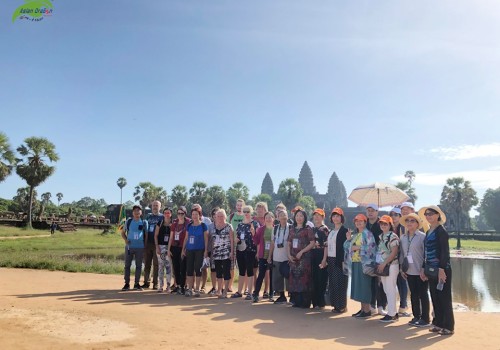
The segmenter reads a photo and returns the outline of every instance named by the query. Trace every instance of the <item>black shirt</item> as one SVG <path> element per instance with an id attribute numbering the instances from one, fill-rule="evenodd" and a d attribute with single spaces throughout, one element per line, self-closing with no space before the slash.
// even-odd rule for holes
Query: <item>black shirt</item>
<path id="1" fill-rule="evenodd" d="M 379 218 L 377 217 L 376 221 L 372 225 L 368 220 L 366 227 L 369 231 L 371 231 L 374 236 L 377 246 L 378 246 L 380 241 L 380 237 L 382 233 L 382 231 L 379 224 Z"/>
<path id="2" fill-rule="evenodd" d="M 159 227 L 158 240 L 158 245 L 168 245 L 168 242 L 170 238 L 170 225 L 167 226 L 163 225 L 163 222 L 161 222 L 156 225 Z"/>

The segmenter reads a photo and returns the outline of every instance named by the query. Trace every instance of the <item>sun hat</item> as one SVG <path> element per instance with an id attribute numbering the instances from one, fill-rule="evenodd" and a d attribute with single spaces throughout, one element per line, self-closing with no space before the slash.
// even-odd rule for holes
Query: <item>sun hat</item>
<path id="1" fill-rule="evenodd" d="M 371 208 L 377 211 L 379 210 L 379 208 L 376 204 L 372 203 L 370 205 L 369 203 L 366 207 L 366 209 Z"/>
<path id="2" fill-rule="evenodd" d="M 358 221 L 363 221 L 367 222 L 367 217 L 363 214 L 359 213 L 361 214 L 357 214 L 354 219 L 353 221 L 355 221 L 353 222 L 360 220 Z"/>
<path id="3" fill-rule="evenodd" d="M 390 225 L 394 225 L 392 218 L 388 215 L 383 215 L 379 220 L 379 222 L 383 222 L 388 224 Z"/>
<path id="4" fill-rule="evenodd" d="M 313 215 L 315 214 L 319 214 L 320 216 L 325 217 L 325 215 L 326 215 L 324 210 L 320 208 L 318 208 L 313 211 Z"/>
<path id="5" fill-rule="evenodd" d="M 417 214 L 415 213 L 411 213 L 407 215 L 406 215 L 401 218 L 400 223 L 407 229 L 406 219 L 411 218 L 415 219 L 416 220 L 418 224 L 418 228 L 421 228 L 423 223 L 423 221 L 421 217 Z"/>
<path id="6" fill-rule="evenodd" d="M 413 203 L 411 202 L 403 202 L 400 206 L 400 208 L 407 207 L 412 208 L 410 209 L 415 209 Z"/>
<path id="7" fill-rule="evenodd" d="M 427 209 L 429 209 L 433 211 L 438 213 L 440 217 L 439 223 L 443 225 L 446 221 L 446 216 L 444 212 L 436 205 L 428 205 L 430 206 L 425 206 L 421 208 L 418 212 L 418 215 L 422 218 L 424 218 L 424 221 L 428 223 L 427 219 L 426 219 L 424 214 Z"/>
<path id="8" fill-rule="evenodd" d="M 392 212 L 393 212 L 397 214 L 401 215 L 401 209 L 398 207 L 394 207 L 389 211 Z"/>

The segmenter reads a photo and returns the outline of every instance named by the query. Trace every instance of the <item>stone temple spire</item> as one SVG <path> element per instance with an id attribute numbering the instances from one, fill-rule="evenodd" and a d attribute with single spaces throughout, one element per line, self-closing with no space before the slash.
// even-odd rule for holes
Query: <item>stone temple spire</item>
<path id="1" fill-rule="evenodd" d="M 267 172 L 263 180 L 261 188 L 261 194 L 268 194 L 272 197 L 274 194 L 274 188 L 272 180 L 269 173 Z"/>
<path id="2" fill-rule="evenodd" d="M 305 161 L 300 172 L 299 177 L 299 182 L 303 190 L 305 195 L 313 195 L 317 194 L 316 187 L 315 189 L 314 182 L 312 172 L 307 162 L 308 161 Z"/>

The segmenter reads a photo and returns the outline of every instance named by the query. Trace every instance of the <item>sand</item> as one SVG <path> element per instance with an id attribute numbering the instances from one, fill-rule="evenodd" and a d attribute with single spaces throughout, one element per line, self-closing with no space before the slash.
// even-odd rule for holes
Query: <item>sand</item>
<path id="1" fill-rule="evenodd" d="M 121 292 L 123 281 L 121 276 L 1 268 L 0 273 L 0 349 L 115 349 L 119 348 L 168 349 L 363 349 L 500 349 L 500 313 L 456 312 L 456 332 L 454 336 L 445 337 L 429 333 L 427 329 L 412 328 L 407 326 L 408 318 L 401 318 L 399 322 L 387 325 L 377 321 L 377 315 L 368 320 L 356 320 L 348 314 L 334 317 L 328 306 L 325 311 L 297 310 L 285 305 L 274 305 L 268 302 L 253 303 L 239 299 L 220 300 L 204 294 L 201 298 L 187 298 L 183 296 L 159 294 L 152 290 Z M 349 309 L 352 313 L 358 310 L 358 304 L 350 302 Z"/>

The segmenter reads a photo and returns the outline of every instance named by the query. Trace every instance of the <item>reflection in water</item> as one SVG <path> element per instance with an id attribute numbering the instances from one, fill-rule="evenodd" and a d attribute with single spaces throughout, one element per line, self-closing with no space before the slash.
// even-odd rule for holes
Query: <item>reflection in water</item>
<path id="1" fill-rule="evenodd" d="M 479 259 L 457 258 L 452 258 L 452 297 L 454 302 L 462 303 L 472 310 L 487 312 L 500 312 L 500 280 L 498 277 L 498 272 L 500 268 L 500 260 L 496 259 Z"/>

